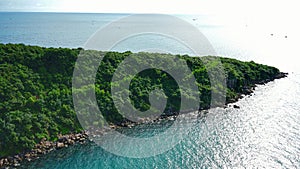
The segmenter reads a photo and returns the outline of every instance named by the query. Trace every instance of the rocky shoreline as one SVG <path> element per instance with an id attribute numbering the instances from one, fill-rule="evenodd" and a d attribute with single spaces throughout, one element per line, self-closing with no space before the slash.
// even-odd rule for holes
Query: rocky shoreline
<path id="1" fill-rule="evenodd" d="M 256 86 L 257 88 L 257 85 L 263 85 L 268 84 L 266 83 L 276 80 L 274 79 L 279 79 L 284 78 L 288 76 L 288 73 L 281 72 L 275 76 L 271 79 L 268 79 L 260 81 L 255 82 L 255 84 L 251 86 L 244 86 L 241 92 L 242 93 L 238 93 L 236 98 L 233 98 L 227 101 L 226 100 L 226 105 L 230 104 L 231 103 L 237 102 L 239 99 L 243 98 L 243 95 L 251 95 L 254 91 Z"/>
<path id="2" fill-rule="evenodd" d="M 86 143 L 89 139 L 91 140 L 95 137 L 100 136 L 109 130 L 114 129 L 125 127 L 131 128 L 136 125 L 141 124 L 139 123 L 128 122 L 124 122 L 117 125 L 112 125 L 108 128 L 96 129 L 92 129 L 88 131 L 84 131 L 80 133 L 75 133 L 64 135 L 59 135 L 57 141 L 47 141 L 46 139 L 42 139 L 40 143 L 36 145 L 32 150 L 12 156 L 5 157 L 0 159 L 0 169 L 5 169 L 16 168 L 20 166 L 22 162 L 26 161 L 29 162 L 38 158 L 52 151 L 70 146 L 77 144 L 82 144 Z M 255 89 L 256 85 L 251 86 L 245 86 L 240 94 L 238 93 L 237 97 L 227 101 L 224 107 L 226 109 L 228 104 L 236 102 L 244 96 L 247 95 L 251 95 Z M 256 82 L 255 84 L 263 85 L 273 80 L 287 77 L 288 73 L 281 72 L 271 79 L 267 79 L 262 81 Z M 142 122 L 145 123 L 154 122 L 162 120 L 169 120 L 171 121 L 176 119 L 176 115 L 172 114 L 174 115 L 170 115 L 162 116 L 161 118 L 154 120 L 149 119 L 149 120 L 146 119 Z M 233 108 L 241 108 L 238 106 L 233 104 Z M 207 110 L 203 109 L 203 114 L 207 114 Z M 91 136 L 91 138 L 88 137 Z"/>
<path id="3" fill-rule="evenodd" d="M 25 161 L 29 162 L 33 160 L 37 159 L 41 156 L 46 154 L 52 151 L 70 146 L 79 143 L 79 144 L 83 144 L 88 141 L 88 136 L 86 132 L 82 132 L 80 133 L 64 135 L 60 135 L 58 136 L 58 140 L 54 142 L 52 141 L 47 141 L 46 139 L 42 139 L 40 143 L 38 144 L 30 151 L 7 157 L 0 159 L 0 168 L 2 169 L 3 168 L 7 169 L 11 168 L 15 168 L 19 167 L 21 163 Z"/>

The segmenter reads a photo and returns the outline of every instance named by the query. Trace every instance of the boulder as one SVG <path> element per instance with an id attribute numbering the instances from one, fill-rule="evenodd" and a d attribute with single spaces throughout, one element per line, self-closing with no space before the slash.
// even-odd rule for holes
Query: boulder
<path id="1" fill-rule="evenodd" d="M 1 168 L 4 164 L 4 159 L 0 159 L 0 166 Z"/>
<path id="2" fill-rule="evenodd" d="M 50 141 L 46 141 L 44 144 L 45 148 L 47 149 L 51 148 L 52 145 Z"/>
<path id="3" fill-rule="evenodd" d="M 30 158 L 31 155 L 28 153 L 24 155 L 26 159 L 27 158 Z"/>
<path id="4" fill-rule="evenodd" d="M 235 105 L 233 105 L 233 107 L 239 109 L 240 107 L 241 106 Z"/>
<path id="5" fill-rule="evenodd" d="M 70 139 L 68 139 L 68 143 L 69 145 L 73 145 L 75 143 L 74 140 Z"/>
<path id="6" fill-rule="evenodd" d="M 61 148 L 65 147 L 64 143 L 58 142 L 57 141 L 56 146 L 57 148 Z"/>
<path id="7" fill-rule="evenodd" d="M 38 149 L 36 150 L 37 154 L 42 154 L 44 152 L 40 149 Z"/>

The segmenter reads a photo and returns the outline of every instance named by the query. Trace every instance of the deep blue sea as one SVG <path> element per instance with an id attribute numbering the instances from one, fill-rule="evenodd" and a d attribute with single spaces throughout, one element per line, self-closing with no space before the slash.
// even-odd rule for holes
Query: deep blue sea
<path id="1" fill-rule="evenodd" d="M 184 125 L 176 132 L 182 132 L 186 134 L 185 138 L 173 148 L 161 154 L 155 156 L 143 158 L 133 158 L 116 155 L 105 150 L 93 143 L 74 146 L 52 152 L 33 162 L 21 164 L 22 168 L 109 168 L 300 168 L 300 71 L 297 60 L 299 52 L 295 46 L 296 38 L 292 32 L 281 29 L 273 29 L 241 20 L 237 22 L 222 22 L 213 16 L 207 16 L 175 15 L 196 27 L 206 36 L 218 55 L 248 61 L 252 60 L 256 62 L 271 65 L 289 73 L 287 78 L 276 80 L 265 85 L 259 85 L 252 96 L 247 96 L 236 103 L 242 108 L 236 109 L 230 107 L 225 109 L 221 108 L 212 109 L 204 116 L 189 117 L 197 120 L 187 132 Z M 85 46 L 86 41 L 98 30 L 112 22 L 129 15 L 130 14 L 95 14 L 73 13 L 0 13 L 0 43 L 20 43 L 50 47 L 68 47 L 75 48 Z M 167 46 L 171 44 L 172 48 L 166 50 L 175 53 L 183 54 L 187 51 L 176 43 L 163 38 L 148 35 L 144 37 L 135 37 L 115 47 L 114 50 L 121 51 L 127 50 L 138 51 L 131 41 L 141 41 L 145 48 L 153 43 L 160 46 Z M 137 136 L 149 137 L 171 122 L 155 123 L 149 125 L 143 125 L 126 129 L 122 132 L 136 133 Z M 138 152 L 137 147 L 126 147 L 126 151 Z M 159 145 L 170 144 L 168 140 L 160 139 Z M 149 149 L 144 152 L 145 153 L 153 151 Z M 203 137 L 203 131 L 208 134 Z M 154 147 L 158 143 L 153 143 Z"/>

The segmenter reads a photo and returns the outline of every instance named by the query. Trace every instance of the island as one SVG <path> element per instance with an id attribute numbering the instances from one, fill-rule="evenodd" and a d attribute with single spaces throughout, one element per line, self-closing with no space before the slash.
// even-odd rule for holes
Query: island
<path id="1" fill-rule="evenodd" d="M 72 81 L 75 64 L 79 54 L 84 49 L 80 48 L 75 49 L 61 48 L 50 48 L 20 44 L 0 44 L 0 158 L 0 168 L 11 165 L 17 166 L 20 162 L 25 160 L 29 161 L 50 151 L 72 145 L 78 142 L 83 143 L 88 137 L 79 122 L 74 109 L 72 94 Z M 221 62 L 225 72 L 226 80 L 226 103 L 231 103 L 236 101 L 244 95 L 251 94 L 256 84 L 263 84 L 276 79 L 286 77 L 288 74 L 280 72 L 277 68 L 249 61 L 245 62 L 230 58 L 226 58 L 214 56 L 204 56 L 207 58 L 218 58 Z M 153 90 L 157 87 L 163 89 L 168 99 L 162 118 L 176 114 L 180 108 L 180 93 L 177 84 L 169 74 L 159 69 L 148 69 L 141 72 L 134 77 L 130 84 L 130 98 L 134 106 L 139 110 L 144 111 L 148 110 L 150 106 L 149 99 L 149 92 Z M 112 79 L 115 72 L 124 59 L 133 53 L 129 51 L 121 53 L 117 52 L 107 52 L 93 51 L 94 54 L 99 54 L 104 55 L 96 75 L 95 86 L 95 92 L 99 109 L 103 114 L 103 119 L 95 122 L 94 126 L 102 126 L 104 120 L 115 127 L 125 127 L 132 124 L 118 112 L 112 99 L 111 92 Z M 200 94 L 200 99 L 199 106 L 201 110 L 210 109 L 210 105 L 212 88 L 210 82 L 207 68 L 200 57 L 192 57 L 185 55 L 177 55 L 178 58 L 184 59 L 196 80 L 196 84 Z M 156 53 L 143 53 L 146 55 L 154 58 L 158 55 L 165 55 Z M 208 63 L 211 67 L 218 66 L 213 63 Z"/>

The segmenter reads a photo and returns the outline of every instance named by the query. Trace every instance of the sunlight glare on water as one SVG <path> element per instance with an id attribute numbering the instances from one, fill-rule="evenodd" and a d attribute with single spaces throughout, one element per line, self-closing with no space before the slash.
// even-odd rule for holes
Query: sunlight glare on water
<path id="1" fill-rule="evenodd" d="M 274 19 L 270 25 L 267 21 L 263 22 L 266 18 L 257 21 L 252 18 L 243 18 L 233 26 L 219 24 L 215 24 L 216 20 L 211 22 L 208 16 L 180 16 L 198 27 L 203 34 L 207 37 L 219 55 L 247 61 L 253 61 L 277 67 L 282 71 L 288 71 L 289 75 L 287 78 L 276 80 L 265 85 L 259 85 L 252 96 L 247 96 L 235 104 L 240 105 L 240 109 L 229 108 L 225 109 L 221 108 L 213 109 L 206 115 L 198 120 L 192 130 L 188 133 L 186 138 L 172 149 L 162 154 L 147 158 L 130 158 L 118 156 L 105 151 L 93 143 L 73 146 L 52 152 L 35 161 L 22 164 L 20 168 L 55 168 L 59 169 L 70 168 L 188 168 L 287 168 L 300 168 L 300 134 L 300 73 L 298 43 L 299 35 L 297 26 L 291 26 L 292 20 L 284 23 L 277 23 Z M 83 46 L 84 42 L 101 26 L 126 15 L 127 14 L 53 14 L 47 13 L 41 14 L 27 13 L 21 15 L 17 13 L 0 13 L 0 39 L 1 43 L 21 43 L 51 47 L 75 47 Z M 171 122 L 138 126 L 128 129 L 124 129 L 125 132 L 140 136 L 147 137 L 159 132 Z M 208 131 L 209 135 L 203 139 L 203 131 Z M 128 147 L 128 151 L 137 151 L 135 147 Z M 167 140 L 160 140 L 160 144 L 168 144 Z"/>
<path id="2" fill-rule="evenodd" d="M 260 167 L 273 168 L 300 168 L 300 162 L 299 158 L 300 150 L 300 146 L 298 143 L 300 139 L 299 133 L 300 127 L 300 116 L 299 112 L 300 108 L 300 98 L 296 96 L 300 95 L 300 74 L 291 74 L 288 78 L 276 80 L 265 85 L 259 85 L 256 89 L 253 96 L 247 96 L 237 103 L 241 108 L 236 110 L 230 106 L 226 109 L 220 108 L 212 109 L 204 117 L 198 118 L 198 122 L 188 134 L 186 138 L 171 150 L 162 154 L 153 157 L 137 159 L 117 156 L 109 153 L 94 144 L 79 145 L 53 152 L 26 166 L 26 168 L 134 168 L 168 168 L 189 168 L 210 167 L 214 168 L 218 167 L 222 168 L 229 167 L 262 168 Z M 162 124 L 155 123 L 150 125 L 141 126 L 137 126 L 131 129 L 123 129 L 136 135 L 150 136 L 159 131 L 170 121 Z M 208 130 L 209 134 L 207 138 L 203 139 L 202 130 Z M 127 151 L 135 151 L 135 147 L 130 147 Z M 165 140 L 161 140 L 161 144 L 168 144 Z"/>

